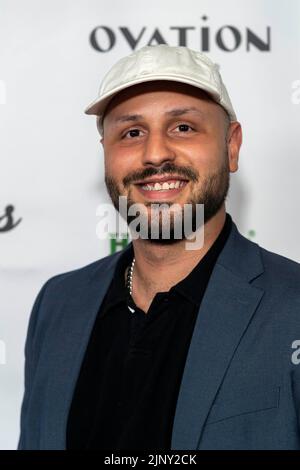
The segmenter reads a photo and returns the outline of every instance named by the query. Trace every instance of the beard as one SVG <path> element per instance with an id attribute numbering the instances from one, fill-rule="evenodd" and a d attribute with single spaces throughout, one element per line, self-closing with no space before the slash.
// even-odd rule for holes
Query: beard
<path id="1" fill-rule="evenodd" d="M 168 237 L 165 236 L 164 224 L 164 220 L 162 212 L 157 213 L 151 209 L 149 214 L 147 208 L 151 206 L 155 201 L 148 201 L 143 203 L 144 211 L 144 219 L 147 218 L 147 233 L 154 229 L 155 233 L 155 237 L 146 237 L 151 243 L 155 243 L 163 245 L 176 243 L 185 238 L 192 232 L 198 230 L 201 226 L 209 221 L 217 213 L 224 203 L 228 193 L 229 187 L 230 175 L 227 150 L 224 154 L 223 162 L 216 172 L 200 179 L 198 172 L 194 168 L 186 167 L 178 167 L 171 163 L 167 163 L 158 169 L 158 168 L 151 167 L 141 171 L 133 173 L 124 178 L 123 182 L 124 188 L 129 187 L 127 199 L 127 210 L 126 215 L 120 211 L 119 198 L 122 194 L 116 181 L 111 175 L 105 174 L 105 182 L 108 193 L 115 208 L 130 226 L 137 216 L 128 214 L 130 207 L 138 203 L 133 200 L 131 195 L 130 184 L 147 178 L 155 175 L 170 174 L 170 180 L 172 174 L 180 175 L 195 183 L 201 183 L 199 188 L 194 190 L 188 199 L 184 204 L 189 204 L 190 214 L 189 229 L 183 226 L 185 222 L 184 215 L 184 207 L 180 207 L 179 213 L 172 211 L 173 202 L 163 201 L 164 206 L 164 210 L 168 210 Z M 199 221 L 199 204 L 203 205 L 204 210 L 203 215 Z M 183 235 L 178 239 L 178 233 Z M 157 205 L 162 204 L 157 201 Z"/>

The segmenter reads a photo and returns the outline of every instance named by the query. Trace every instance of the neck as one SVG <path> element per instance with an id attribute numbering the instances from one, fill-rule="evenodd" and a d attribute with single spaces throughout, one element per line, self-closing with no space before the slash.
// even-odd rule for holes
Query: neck
<path id="1" fill-rule="evenodd" d="M 220 233 L 224 225 L 226 216 L 224 205 L 217 214 L 204 225 L 204 242 L 201 248 L 186 250 L 186 240 L 181 240 L 171 245 L 162 245 L 146 240 L 139 239 L 133 240 L 133 245 L 135 260 L 133 279 L 133 288 L 132 295 L 136 305 L 146 312 L 147 312 L 152 301 L 156 293 L 169 291 L 171 287 L 185 278 L 206 254 Z"/>

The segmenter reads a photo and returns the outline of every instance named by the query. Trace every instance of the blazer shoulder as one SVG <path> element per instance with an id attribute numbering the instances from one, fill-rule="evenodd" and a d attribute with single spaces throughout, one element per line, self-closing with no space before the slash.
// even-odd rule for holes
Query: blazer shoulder
<path id="1" fill-rule="evenodd" d="M 270 278 L 277 284 L 279 283 L 285 286 L 296 290 L 300 293 L 300 264 L 297 262 L 284 256 L 277 254 L 259 246 L 265 271 Z"/>
<path id="2" fill-rule="evenodd" d="M 105 271 L 105 270 L 114 264 L 117 260 L 121 253 L 120 251 L 113 254 L 108 255 L 93 262 L 78 268 L 72 270 L 57 274 L 48 279 L 47 284 L 51 284 L 53 286 L 57 286 L 60 284 L 64 284 L 69 283 L 73 284 L 78 282 L 81 283 L 89 280 L 93 276 L 95 272 L 103 272 L 103 276 Z"/>
<path id="3" fill-rule="evenodd" d="M 57 274 L 49 278 L 42 286 L 36 298 L 31 312 L 29 324 L 30 337 L 33 336 L 33 332 L 36 330 L 37 324 L 46 328 L 49 316 L 53 316 L 58 309 L 58 305 L 66 299 L 73 299 L 75 295 L 80 296 L 80 292 L 87 287 L 92 276 L 97 273 L 96 279 L 100 282 L 105 278 L 107 270 L 113 266 L 117 259 L 120 252 L 112 254 L 79 268 L 65 272 Z"/>

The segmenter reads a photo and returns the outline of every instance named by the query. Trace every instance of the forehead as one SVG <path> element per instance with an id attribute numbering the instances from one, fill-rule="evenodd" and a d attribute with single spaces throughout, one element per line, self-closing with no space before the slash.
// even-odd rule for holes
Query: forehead
<path id="1" fill-rule="evenodd" d="M 120 113 L 135 111 L 138 107 L 144 112 L 156 112 L 160 106 L 177 105 L 198 105 L 200 108 L 207 105 L 222 109 L 210 96 L 207 92 L 187 84 L 168 81 L 151 81 L 130 87 L 120 92 L 111 100 L 106 108 L 103 119 L 108 116 L 113 119 L 117 117 Z"/>

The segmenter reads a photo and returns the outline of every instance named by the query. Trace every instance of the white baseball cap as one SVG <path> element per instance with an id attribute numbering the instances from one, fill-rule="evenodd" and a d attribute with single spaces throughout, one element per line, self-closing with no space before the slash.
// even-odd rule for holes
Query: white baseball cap
<path id="1" fill-rule="evenodd" d="M 220 75 L 217 64 L 213 63 L 205 54 L 182 46 L 175 47 L 164 45 L 146 46 L 119 60 L 108 72 L 103 79 L 100 88 L 98 97 L 84 110 L 86 114 L 97 116 L 97 127 L 101 135 L 103 134 L 102 121 L 106 107 L 110 101 L 116 94 L 125 89 L 140 83 L 159 80 L 165 80 L 178 82 L 188 84 L 206 91 L 211 97 L 216 102 L 224 108 L 227 112 L 231 121 L 237 121 L 236 115 L 229 97 L 228 93 Z"/>

